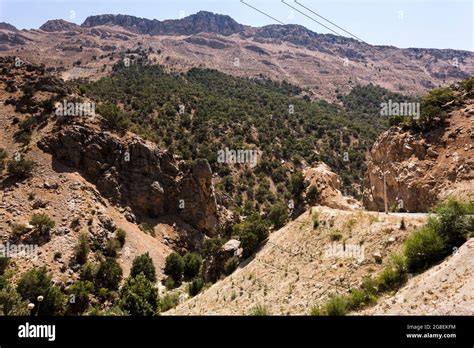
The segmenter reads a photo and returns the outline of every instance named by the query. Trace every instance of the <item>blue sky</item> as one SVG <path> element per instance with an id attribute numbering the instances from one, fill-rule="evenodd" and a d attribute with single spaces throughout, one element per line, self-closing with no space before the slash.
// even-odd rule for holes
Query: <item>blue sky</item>
<path id="1" fill-rule="evenodd" d="M 351 32 L 370 44 L 389 45 L 401 47 L 450 48 L 474 51 L 474 0 L 302 0 L 298 1 Z M 276 23 L 270 19 L 235 0 L 67 0 L 0 0 L 0 21 L 11 23 L 21 29 L 37 28 L 47 20 L 60 18 L 80 24 L 89 15 L 109 13 L 133 15 L 153 19 L 173 19 L 192 14 L 200 10 L 204 10 L 229 15 L 240 23 L 255 26 L 259 26 Z M 327 33 L 328 30 L 286 6 L 279 0 L 244 0 L 285 23 L 301 24 L 318 33 Z M 295 7 L 293 0 L 285 1 Z"/>

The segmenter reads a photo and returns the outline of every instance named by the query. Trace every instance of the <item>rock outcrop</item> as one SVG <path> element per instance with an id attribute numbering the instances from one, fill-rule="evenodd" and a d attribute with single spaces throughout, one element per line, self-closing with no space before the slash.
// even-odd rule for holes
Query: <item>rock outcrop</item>
<path id="1" fill-rule="evenodd" d="M 85 177 L 96 185 L 100 193 L 115 203 L 131 207 L 135 214 L 139 216 L 159 217 L 166 215 L 176 215 L 193 227 L 212 236 L 218 232 L 217 206 L 212 183 L 212 173 L 207 160 L 197 160 L 190 168 L 183 163 L 178 167 L 172 155 L 159 149 L 153 144 L 131 135 L 120 138 L 116 135 L 108 132 L 102 132 L 92 126 L 81 124 L 61 125 L 57 130 L 40 142 L 40 147 L 49 152 L 60 162 L 81 172 Z"/>
<path id="2" fill-rule="evenodd" d="M 307 195 L 312 186 L 316 188 L 318 193 L 317 196 L 317 203 L 335 209 L 355 209 L 360 208 L 360 203 L 353 198 L 345 196 L 341 193 L 341 181 L 338 175 L 331 171 L 330 167 L 324 163 L 320 163 L 316 167 L 308 168 L 304 171 L 304 177 L 306 182 L 308 183 L 306 193 Z"/>
<path id="3" fill-rule="evenodd" d="M 368 210 L 384 211 L 384 172 L 386 185 L 388 209 L 412 212 L 426 212 L 438 201 L 450 195 L 455 195 L 466 200 L 474 200 L 474 170 L 472 117 L 474 113 L 474 104 L 472 99 L 450 113 L 446 125 L 427 132 L 407 132 L 398 127 L 394 127 L 382 134 L 374 145 L 368 163 L 368 168 L 364 181 L 364 192 L 363 203 Z"/>

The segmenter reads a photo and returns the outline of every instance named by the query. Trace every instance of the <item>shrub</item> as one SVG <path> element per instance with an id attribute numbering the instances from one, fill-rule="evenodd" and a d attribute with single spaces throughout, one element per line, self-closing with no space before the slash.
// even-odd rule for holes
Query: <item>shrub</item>
<path id="1" fill-rule="evenodd" d="M 424 227 L 410 235 L 405 242 L 405 246 L 404 253 L 407 259 L 407 267 L 410 272 L 415 272 L 424 270 L 435 262 L 439 261 L 443 256 L 445 246 L 441 237 L 431 228 L 427 227 Z"/>
<path id="2" fill-rule="evenodd" d="M 247 258 L 251 256 L 257 249 L 259 245 L 258 237 L 253 233 L 249 231 L 243 231 L 239 237 L 240 239 L 243 250 L 243 256 Z"/>
<path id="3" fill-rule="evenodd" d="M 377 279 L 377 286 L 379 291 L 384 291 L 393 290 L 399 287 L 403 283 L 404 279 L 404 274 L 398 272 L 395 268 L 391 266 L 386 266 L 381 273 Z"/>
<path id="4" fill-rule="evenodd" d="M 204 286 L 204 282 L 202 278 L 194 278 L 188 285 L 188 294 L 192 297 L 196 295 L 201 291 Z"/>
<path id="5" fill-rule="evenodd" d="M 324 311 L 318 306 L 315 306 L 311 307 L 309 314 L 311 316 L 322 316 L 324 315 Z"/>
<path id="6" fill-rule="evenodd" d="M 7 283 L 7 280 L 5 276 L 0 276 L 0 315 L 9 316 L 25 316 L 30 314 L 27 308 L 28 302 L 21 297 L 15 289 L 14 287 Z"/>
<path id="7" fill-rule="evenodd" d="M 165 261 L 165 266 L 164 273 L 169 276 L 173 278 L 174 280 L 178 282 L 180 281 L 183 274 L 184 266 L 184 262 L 182 256 L 174 252 L 167 256 L 167 257 Z"/>
<path id="8" fill-rule="evenodd" d="M 315 204 L 317 201 L 319 197 L 319 192 L 315 185 L 311 185 L 308 190 L 307 194 L 306 195 L 306 201 L 310 204 Z"/>
<path id="9" fill-rule="evenodd" d="M 87 256 L 89 252 L 89 244 L 88 237 L 86 233 L 81 233 L 79 236 L 78 240 L 78 244 L 76 246 L 74 251 L 74 255 L 75 259 L 78 264 L 84 264 L 87 260 Z"/>
<path id="10" fill-rule="evenodd" d="M 111 257 L 116 257 L 118 249 L 120 249 L 120 243 L 117 239 L 113 238 L 111 238 L 107 240 L 106 246 L 104 251 L 104 255 Z"/>
<path id="11" fill-rule="evenodd" d="M 279 202 L 272 207 L 268 215 L 269 220 L 271 221 L 275 228 L 276 229 L 283 227 L 288 220 L 289 219 L 288 212 L 287 208 L 285 204 L 281 202 Z"/>
<path id="12" fill-rule="evenodd" d="M 150 234 L 151 236 L 155 237 L 155 232 L 154 227 L 150 224 L 146 222 L 142 222 L 144 223 L 140 223 L 139 228 L 141 230 L 146 233 Z"/>
<path id="13" fill-rule="evenodd" d="M 123 272 L 120 266 L 114 258 L 107 257 L 104 262 L 103 260 L 99 265 L 99 266 L 95 275 L 95 284 L 97 288 L 102 288 L 100 287 L 106 288 L 112 290 L 117 290 L 120 282 L 122 278 Z"/>
<path id="14" fill-rule="evenodd" d="M 472 222 L 472 217 L 469 216 L 472 212 L 474 204 L 466 204 L 457 200 L 454 198 L 448 198 L 447 200 L 435 206 L 434 210 L 438 216 L 429 219 L 428 224 L 442 239 L 444 243 L 446 255 L 452 252 L 453 248 L 458 247 L 465 242 Z"/>
<path id="15" fill-rule="evenodd" d="M 168 277 L 165 282 L 165 286 L 167 290 L 170 290 L 174 288 L 175 286 L 175 282 L 173 278 L 172 277 Z"/>
<path id="16" fill-rule="evenodd" d="M 126 233 L 123 229 L 119 228 L 116 232 L 116 238 L 120 244 L 120 247 L 123 247 L 125 243 L 126 237 Z"/>
<path id="17" fill-rule="evenodd" d="M 201 268 L 202 263 L 202 259 L 200 255 L 196 253 L 187 253 L 183 258 L 184 265 L 183 272 L 185 278 L 190 279 L 194 278 L 198 275 Z"/>
<path id="18" fill-rule="evenodd" d="M 179 293 L 169 293 L 162 297 L 160 302 L 160 306 L 161 312 L 165 312 L 175 307 L 179 304 Z"/>
<path id="19" fill-rule="evenodd" d="M 348 310 L 348 302 L 346 298 L 342 296 L 336 295 L 329 299 L 325 306 L 325 313 L 330 316 L 343 316 L 347 314 Z"/>
<path id="20" fill-rule="evenodd" d="M 34 268 L 22 275 L 17 285 L 17 291 L 23 299 L 35 304 L 35 312 L 39 315 L 60 315 L 64 313 L 65 305 L 65 297 L 58 288 L 52 282 L 52 277 L 48 272 L 45 266 L 40 268 Z M 43 296 L 43 301 L 38 302 L 38 296 Z"/>
<path id="21" fill-rule="evenodd" d="M 316 229 L 318 228 L 320 223 L 319 220 L 319 213 L 317 211 L 313 211 L 315 212 L 312 212 L 312 216 L 313 228 Z"/>
<path id="22" fill-rule="evenodd" d="M 89 297 L 94 291 L 94 286 L 92 282 L 88 281 L 78 281 L 71 285 L 68 290 L 70 307 L 72 313 L 81 313 L 85 311 L 89 305 Z"/>
<path id="23" fill-rule="evenodd" d="M 400 230 L 406 230 L 406 227 L 404 218 L 402 218 L 401 221 L 400 226 Z"/>
<path id="24" fill-rule="evenodd" d="M 6 257 L 0 256 L 0 276 L 2 276 L 7 268 L 9 263 L 9 259 Z"/>
<path id="25" fill-rule="evenodd" d="M 235 271 L 239 264 L 239 258 L 235 256 L 233 256 L 227 260 L 226 261 L 224 265 L 224 273 L 227 275 L 229 275 Z"/>
<path id="26" fill-rule="evenodd" d="M 302 173 L 303 172 L 296 172 L 291 176 L 290 185 L 290 190 L 292 194 L 296 197 L 300 196 L 305 187 L 304 177 Z"/>
<path id="27" fill-rule="evenodd" d="M 263 305 L 258 305 L 251 311 L 251 315 L 256 316 L 266 316 L 270 315 L 270 312 L 267 306 Z"/>
<path id="28" fill-rule="evenodd" d="M 223 239 L 219 238 L 209 238 L 204 241 L 203 250 L 203 255 L 207 257 L 213 255 L 217 255 L 221 249 L 224 243 Z"/>
<path id="29" fill-rule="evenodd" d="M 342 239 L 342 234 L 338 231 L 334 231 L 332 232 L 331 232 L 330 236 L 330 240 L 333 241 L 338 241 Z"/>
<path id="30" fill-rule="evenodd" d="M 44 214 L 34 214 L 30 221 L 30 223 L 34 228 L 35 233 L 39 236 L 44 237 L 44 236 L 48 236 L 50 232 L 55 225 L 55 223 L 48 215 Z"/>
<path id="31" fill-rule="evenodd" d="M 97 268 L 94 264 L 90 263 L 87 263 L 82 266 L 82 267 L 80 275 L 80 279 L 84 281 L 89 281 L 93 282 L 95 279 L 96 274 L 97 272 Z"/>
<path id="32" fill-rule="evenodd" d="M 2 148 L 0 148 L 0 173 L 2 172 L 5 167 L 5 159 L 7 158 L 7 154 L 5 150 Z"/>
<path id="33" fill-rule="evenodd" d="M 23 179 L 27 178 L 31 175 L 33 170 L 35 166 L 35 162 L 22 158 L 19 160 L 11 160 L 7 162 L 7 170 L 9 175 L 17 179 Z"/>
<path id="34" fill-rule="evenodd" d="M 129 313 L 133 316 L 147 316 L 156 315 L 157 313 L 159 302 L 158 292 L 153 283 L 146 278 L 144 274 L 141 273 L 135 277 L 129 277 L 120 291 L 120 307 Z"/>
<path id="35" fill-rule="evenodd" d="M 133 261 L 130 276 L 135 277 L 142 273 L 149 281 L 154 282 L 156 281 L 156 271 L 152 260 L 148 252 L 144 254 L 136 257 Z"/>

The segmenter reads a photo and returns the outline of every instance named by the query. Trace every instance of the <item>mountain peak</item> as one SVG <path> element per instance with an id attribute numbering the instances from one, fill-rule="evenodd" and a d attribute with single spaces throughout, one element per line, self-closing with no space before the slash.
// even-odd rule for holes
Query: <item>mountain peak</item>
<path id="1" fill-rule="evenodd" d="M 0 22 L 0 29 L 12 31 L 18 31 L 18 29 L 14 26 L 8 23 L 4 22 Z"/>
<path id="2" fill-rule="evenodd" d="M 243 30 L 243 26 L 228 16 L 205 11 L 201 11 L 197 13 L 181 19 L 159 21 L 127 15 L 117 15 L 109 14 L 90 16 L 85 20 L 82 26 L 88 28 L 103 25 L 116 25 L 135 32 L 143 34 L 158 35 L 190 35 L 202 32 L 210 32 L 225 35 L 229 35 L 239 32 Z"/>
<path id="3" fill-rule="evenodd" d="M 62 19 L 56 19 L 54 20 L 49 20 L 42 25 L 39 29 L 47 32 L 51 32 L 64 31 L 73 30 L 79 28 L 79 26 L 74 23 L 66 21 Z"/>

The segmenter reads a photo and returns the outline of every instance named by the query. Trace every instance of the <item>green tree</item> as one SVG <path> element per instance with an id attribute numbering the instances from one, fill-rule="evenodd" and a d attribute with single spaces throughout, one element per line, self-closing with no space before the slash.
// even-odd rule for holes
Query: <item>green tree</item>
<path id="1" fill-rule="evenodd" d="M 74 253 L 75 258 L 77 263 L 82 264 L 84 264 L 87 260 L 87 256 L 89 252 L 89 244 L 88 237 L 86 233 L 81 233 L 78 239 L 78 243 L 75 248 Z"/>
<path id="2" fill-rule="evenodd" d="M 271 221 L 275 228 L 275 229 L 279 229 L 285 225 L 289 218 L 288 214 L 288 210 L 285 204 L 281 202 L 279 202 L 272 207 L 268 215 L 269 220 Z"/>
<path id="3" fill-rule="evenodd" d="M 133 261 L 130 276 L 135 277 L 142 273 L 149 281 L 154 282 L 156 281 L 156 272 L 155 267 L 151 258 L 148 252 L 144 254 L 136 257 Z"/>
<path id="4" fill-rule="evenodd" d="M 58 287 L 52 283 L 52 277 L 47 270 L 45 266 L 40 268 L 34 268 L 23 274 L 18 282 L 17 291 L 23 299 L 35 304 L 35 311 L 37 311 L 38 315 L 60 315 L 64 313 L 65 307 L 65 297 L 61 292 Z M 42 301 L 37 300 L 39 296 L 44 296 Z"/>
<path id="5" fill-rule="evenodd" d="M 133 316 L 149 316 L 156 315 L 159 307 L 159 301 L 158 292 L 153 283 L 148 280 L 142 272 L 135 277 L 129 277 L 120 291 L 120 307 L 129 313 Z"/>
<path id="6" fill-rule="evenodd" d="M 202 262 L 202 258 L 199 254 L 195 253 L 187 253 L 183 258 L 184 266 L 183 270 L 183 274 L 186 279 L 191 279 L 197 276 L 198 275 L 201 268 Z"/>
<path id="7" fill-rule="evenodd" d="M 92 282 L 88 281 L 81 281 L 79 280 L 69 287 L 68 291 L 70 308 L 72 313 L 81 313 L 85 311 L 88 307 L 90 302 L 90 296 L 94 291 L 94 286 Z"/>
<path id="8" fill-rule="evenodd" d="M 183 274 L 184 268 L 184 262 L 182 256 L 174 252 L 167 256 L 167 257 L 165 261 L 165 266 L 164 273 L 169 276 L 173 278 L 176 281 L 180 281 Z"/>
<path id="9" fill-rule="evenodd" d="M 95 284 L 97 288 L 106 288 L 112 290 L 117 290 L 121 281 L 123 273 L 122 269 L 118 263 L 114 258 L 108 257 L 100 263 L 95 276 Z"/>

